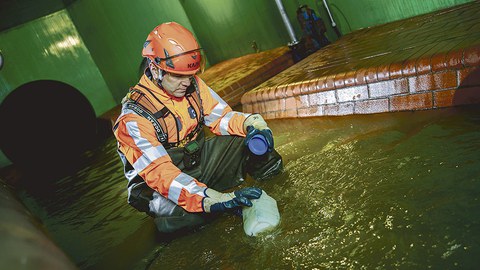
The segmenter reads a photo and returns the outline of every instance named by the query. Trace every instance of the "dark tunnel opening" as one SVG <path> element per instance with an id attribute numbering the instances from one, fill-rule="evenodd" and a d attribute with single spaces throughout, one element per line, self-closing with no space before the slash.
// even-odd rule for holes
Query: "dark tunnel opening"
<path id="1" fill-rule="evenodd" d="M 94 145 L 97 134 L 97 124 L 94 110 L 85 96 L 73 87 L 62 82 L 47 80 L 26 83 L 19 87 L 7 96 L 0 106 L 0 120 L 2 124 L 2 130 L 0 134 L 0 148 L 13 164 L 26 174 L 41 171 L 43 175 L 47 174 L 60 176 L 64 173 L 74 168 L 81 158 L 83 152 Z"/>

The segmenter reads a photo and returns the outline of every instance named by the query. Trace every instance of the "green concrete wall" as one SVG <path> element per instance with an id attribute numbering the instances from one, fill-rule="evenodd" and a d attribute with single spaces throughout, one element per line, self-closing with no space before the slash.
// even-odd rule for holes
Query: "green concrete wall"
<path id="1" fill-rule="evenodd" d="M 66 83 L 76 88 L 89 100 L 97 116 L 102 114 L 117 104 L 99 70 L 66 10 L 62 10 L 49 15 L 9 29 L 0 33 L 0 48 L 4 57 L 4 65 L 0 72 L 0 103 L 16 88 L 26 83 L 39 80 L 54 80 Z M 11 163 L 0 150 L 0 168 Z M 2 132 L 8 128 L 3 126 Z"/>
<path id="2" fill-rule="evenodd" d="M 50 79 L 62 81 L 76 87 L 91 101 L 97 115 L 101 114 L 119 103 L 126 90 L 137 81 L 139 65 L 141 61 L 140 51 L 147 34 L 157 24 L 167 21 L 177 21 L 195 32 L 211 64 L 253 52 L 252 43 L 254 39 L 262 51 L 285 45 L 289 42 L 289 37 L 274 0 L 193 0 L 145 1 L 140 4 L 127 0 L 85 0 L 74 2 L 66 9 L 7 30 L 0 33 L 0 46 L 6 60 L 5 66 L 0 74 L 0 103 L 11 90 L 27 82 L 42 79 Z M 403 0 L 328 0 L 330 8 L 339 27 L 343 34 L 358 29 L 417 15 L 439 9 L 468 2 L 470 0 L 433 0 L 425 1 Z M 316 10 L 318 14 L 328 22 L 328 16 L 321 0 L 282 0 L 298 38 L 302 35 L 295 16 L 296 8 L 301 4 L 307 4 Z M 329 29 L 328 36 L 332 41 L 336 38 L 333 30 Z"/>
<path id="3" fill-rule="evenodd" d="M 285 45 L 289 42 L 289 37 L 277 7 L 274 0 L 181 0 L 182 3 L 193 27 L 199 38 L 211 64 L 217 63 L 221 61 L 255 52 L 252 46 L 254 40 L 260 50 L 267 50 Z"/>
<path id="4" fill-rule="evenodd" d="M 104 113 L 116 104 L 103 78 L 77 30 L 66 11 L 62 10 L 45 17 L 43 17 L 0 33 L 0 47 L 4 56 L 4 65 L 0 73 L 0 103 L 12 91 L 25 83 L 38 80 L 56 80 L 69 84 L 83 93 L 91 103 L 97 115 Z"/>
<path id="5" fill-rule="evenodd" d="M 2 0 L 0 3 L 0 32 L 8 29 L 28 22 L 36 19 L 56 12 L 65 8 L 66 2 L 75 0 L 6 0 Z"/>
<path id="6" fill-rule="evenodd" d="M 384 0 L 327 0 L 332 15 L 338 27 L 342 34 L 346 34 L 359 29 L 373 26 L 411 17 L 422 14 L 428 13 L 437 10 L 470 2 L 474 0 Z M 324 20 L 329 27 L 331 24 L 322 0 L 307 0 L 303 1 L 295 0 L 288 0 L 295 3 L 297 7 L 302 4 L 307 4 L 317 12 Z M 330 29 L 328 35 L 332 40 L 336 38 L 335 32 Z M 288 9 L 289 17 L 294 18 L 295 10 Z"/>
<path id="7" fill-rule="evenodd" d="M 290 41 L 288 34 L 277 7 L 275 1 L 271 0 L 180 0 L 190 21 L 204 48 L 209 60 L 213 64 L 235 57 L 253 53 L 252 43 L 254 39 L 261 50 L 266 50 L 285 45 Z M 343 35 L 356 30 L 410 17 L 469 2 L 473 0 L 427 0 L 423 1 L 413 0 L 327 0 L 328 5 L 338 28 Z M 298 40 L 302 37 L 302 32 L 296 18 L 296 9 L 303 4 L 308 4 L 324 20 L 327 26 L 327 37 L 334 42 L 338 37 L 333 29 L 327 12 L 322 0 L 282 0 L 283 4 Z"/>
<path id="8" fill-rule="evenodd" d="M 142 47 L 148 34 L 154 27 L 163 22 L 176 21 L 189 29 L 193 30 L 181 4 L 178 0 L 148 1 L 114 0 L 85 0 L 76 2 L 67 8 L 73 21 L 84 41 L 115 99 L 118 103 L 132 85 L 138 81 L 138 71 L 142 58 L 141 53 Z"/>

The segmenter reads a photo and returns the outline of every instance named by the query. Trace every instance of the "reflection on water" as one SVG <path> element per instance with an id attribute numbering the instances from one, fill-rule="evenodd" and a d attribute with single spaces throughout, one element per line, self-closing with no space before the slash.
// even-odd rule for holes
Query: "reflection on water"
<path id="1" fill-rule="evenodd" d="M 474 108 L 373 115 L 274 121 L 269 123 L 275 135 L 277 149 L 283 155 L 286 169 L 283 174 L 267 181 L 258 183 L 248 178 L 246 185 L 257 185 L 277 200 L 281 216 L 281 224 L 272 233 L 255 238 L 244 235 L 241 217 L 225 216 L 193 233 L 182 236 L 166 243 L 159 241 L 150 219 L 127 206 L 125 185 L 113 138 L 98 150 L 89 154 L 89 165 L 76 173 L 55 183 L 55 197 L 35 195 L 31 192 L 23 192 L 22 197 L 31 210 L 39 216 L 60 246 L 81 268 L 150 269 L 368 269 L 376 268 L 426 269 L 475 268 L 480 248 L 480 110 Z"/>
<path id="2" fill-rule="evenodd" d="M 29 187 L 19 194 L 29 209 L 41 219 L 54 239 L 73 261 L 82 268 L 105 266 L 113 267 L 119 269 L 135 263 L 140 254 L 150 251 L 154 246 L 154 226 L 147 217 L 127 205 L 126 200 L 126 181 L 123 174 L 123 169 L 115 149 L 115 142 L 113 137 L 95 151 L 86 153 L 86 165 L 71 176 L 60 179 L 50 185 L 43 179 L 33 187 Z M 22 182 L 34 183 L 40 179 L 33 178 Z"/>

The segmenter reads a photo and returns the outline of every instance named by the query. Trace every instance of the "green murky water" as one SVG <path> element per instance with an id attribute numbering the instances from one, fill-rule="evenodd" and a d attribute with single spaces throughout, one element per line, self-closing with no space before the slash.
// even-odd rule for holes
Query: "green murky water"
<path id="1" fill-rule="evenodd" d="M 164 241 L 155 231 L 151 219 L 137 212 L 126 204 L 126 184 L 112 138 L 96 151 L 88 153 L 88 164 L 74 175 L 57 181 L 50 187 L 55 193 L 27 191 L 20 192 L 24 202 L 43 222 L 55 240 L 80 268 L 89 269 L 365 269 L 476 269 L 480 249 L 480 110 L 475 108 L 373 115 L 274 121 L 269 122 L 276 137 L 276 148 L 283 155 L 286 171 L 281 175 L 260 184 L 248 178 L 246 185 L 257 185 L 277 200 L 281 216 L 281 224 L 269 234 L 254 238 L 244 235 L 241 217 L 225 216 L 192 233 Z"/>

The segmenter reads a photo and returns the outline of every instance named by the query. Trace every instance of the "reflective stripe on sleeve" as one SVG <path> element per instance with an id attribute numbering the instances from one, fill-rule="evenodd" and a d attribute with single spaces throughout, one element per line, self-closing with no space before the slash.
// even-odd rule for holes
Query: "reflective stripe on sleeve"
<path id="1" fill-rule="evenodd" d="M 117 118 L 119 118 L 124 115 L 129 114 L 134 114 L 138 115 L 137 113 L 132 110 L 127 108 L 123 106 L 122 107 L 122 108 L 120 116 Z"/>
<path id="2" fill-rule="evenodd" d="M 229 124 L 231 119 L 235 114 L 242 115 L 246 118 L 251 114 L 248 114 L 234 111 L 230 111 L 221 119 L 220 124 L 220 133 L 223 135 L 230 135 L 229 131 L 228 133 Z"/>
<path id="3" fill-rule="evenodd" d="M 126 122 L 126 127 L 127 131 L 134 141 L 136 145 L 140 150 L 142 152 L 142 156 L 136 160 L 133 166 L 138 173 L 142 171 L 155 160 L 166 155 L 168 155 L 165 149 L 161 144 L 155 147 L 145 138 L 141 137 L 137 122 Z"/>
<path id="4" fill-rule="evenodd" d="M 216 92 L 209 88 L 210 93 L 213 97 L 218 103 L 214 108 L 210 114 L 205 116 L 205 123 L 207 126 L 211 126 L 210 125 L 221 117 L 224 110 L 227 106 L 228 106 L 226 102 L 221 99 Z"/>
<path id="5" fill-rule="evenodd" d="M 223 135 L 229 135 L 228 130 L 230 118 L 231 119 L 235 113 L 236 112 L 232 111 L 230 112 L 229 112 L 221 119 L 220 124 L 220 133 Z"/>
<path id="6" fill-rule="evenodd" d="M 196 194 L 201 196 L 204 197 L 204 193 L 205 187 L 199 186 L 197 184 L 194 180 L 194 178 L 182 172 L 171 182 L 168 193 L 168 198 L 172 201 L 178 204 L 179 199 L 182 189 L 184 189 L 189 192 L 188 193 L 192 194 Z"/>
<path id="7" fill-rule="evenodd" d="M 228 112 L 220 121 L 220 134 L 224 135 L 228 135 L 231 133 L 228 133 L 228 125 L 230 122 L 230 118 L 231 120 L 234 114 L 238 112 L 231 111 L 233 112 Z"/>
<path id="8" fill-rule="evenodd" d="M 126 168 L 124 172 L 124 173 L 126 177 L 129 182 L 137 176 L 138 174 L 134 168 L 131 168 L 133 169 L 127 171 Z M 129 164 L 126 157 L 125 156 L 121 151 L 117 150 L 117 153 L 118 153 L 121 160 L 125 168 L 125 165 L 126 167 L 128 163 Z M 119 143 L 117 143 L 118 150 L 119 147 Z"/>

